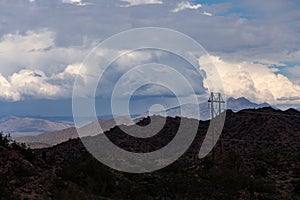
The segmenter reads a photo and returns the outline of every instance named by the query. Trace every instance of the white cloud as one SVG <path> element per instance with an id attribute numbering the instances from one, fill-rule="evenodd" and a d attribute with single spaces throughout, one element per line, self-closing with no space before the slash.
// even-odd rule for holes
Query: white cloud
<path id="1" fill-rule="evenodd" d="M 80 71 L 81 65 L 82 64 L 74 64 L 72 65 L 68 65 L 64 72 L 72 75 L 78 75 Z"/>
<path id="2" fill-rule="evenodd" d="M 177 5 L 178 6 L 171 11 L 172 12 L 177 13 L 177 12 L 188 9 L 192 9 L 196 10 L 203 7 L 202 6 L 201 4 L 192 5 L 190 2 L 186 1 L 183 1 L 185 2 L 181 2 Z"/>
<path id="3" fill-rule="evenodd" d="M 61 88 L 62 86 L 53 85 L 47 82 L 49 78 L 42 71 L 38 70 L 22 70 L 17 73 L 14 73 L 10 78 L 10 82 L 12 87 L 16 90 L 22 95 L 23 95 L 36 98 L 50 98 L 50 99 L 56 96 L 60 96 Z"/>
<path id="4" fill-rule="evenodd" d="M 204 10 L 203 15 L 212 16 L 212 13 L 210 13 L 205 11 Z"/>
<path id="5" fill-rule="evenodd" d="M 21 96 L 19 92 L 14 89 L 6 78 L 0 74 L 0 88 L 1 92 L 0 95 L 0 99 L 4 100 L 15 101 L 20 100 L 21 98 Z"/>
<path id="6" fill-rule="evenodd" d="M 164 2 L 161 0 L 121 0 L 121 1 L 126 3 L 126 5 L 124 7 L 134 6 L 138 5 L 153 4 L 161 4 Z"/>
<path id="7" fill-rule="evenodd" d="M 78 72 L 81 62 L 90 50 L 91 47 L 78 46 L 76 47 L 56 47 L 55 42 L 55 34 L 52 32 L 44 29 L 37 31 L 28 31 L 24 34 L 17 33 L 4 35 L 1 39 L 0 44 L 0 72 L 0 91 L 1 89 L 0 99 L 16 101 L 26 98 L 43 98 L 54 99 L 71 96 L 73 83 Z"/>
<path id="8" fill-rule="evenodd" d="M 127 53 L 118 58 L 117 63 L 115 63 L 119 66 L 117 70 L 120 71 L 128 70 L 130 67 L 145 63 L 150 62 L 153 58 L 153 54 L 152 56 L 151 52 L 139 51 L 135 52 L 133 52 Z"/>
<path id="9" fill-rule="evenodd" d="M 298 100 L 294 97 L 300 97 L 300 86 L 290 81 L 285 75 L 279 74 L 277 69 L 271 68 L 265 65 L 261 64 L 255 64 L 248 62 L 231 62 L 225 61 L 220 58 L 216 56 L 212 56 L 208 57 L 203 57 L 199 59 L 199 63 L 204 70 L 209 70 L 205 69 L 208 63 L 213 62 L 217 68 L 220 76 L 227 96 L 238 97 L 244 96 L 254 101 L 259 102 L 267 102 L 273 104 L 292 103 L 296 102 L 292 100 Z M 286 101 L 279 101 L 279 99 L 286 99 Z"/>
<path id="10" fill-rule="evenodd" d="M 80 5 L 86 5 L 86 3 L 83 3 L 82 0 L 62 0 L 62 3 L 73 4 L 82 6 Z"/>
<path id="11" fill-rule="evenodd" d="M 91 47 L 78 46 L 76 47 L 57 47 L 55 44 L 55 40 L 56 38 L 54 33 L 45 29 L 35 31 L 28 31 L 24 34 L 17 33 L 13 34 L 8 34 L 3 36 L 0 41 L 0 60 L 1 74 L 7 77 L 10 76 L 15 72 L 19 71 L 23 69 L 29 69 L 33 70 L 38 69 L 44 71 L 48 75 L 61 72 L 66 66 L 72 63 L 77 63 L 82 61 Z"/>
<path id="12" fill-rule="evenodd" d="M 59 85 L 63 85 L 66 89 L 67 86 L 71 91 L 73 82 L 76 77 L 76 76 L 80 76 L 80 73 L 86 72 L 86 70 L 84 67 L 83 68 L 81 63 L 73 63 L 75 64 L 71 64 L 66 67 L 63 72 L 56 74 L 54 74 L 50 77 L 49 78 Z M 62 83 L 63 82 L 65 83 Z M 69 82 L 71 83 L 68 83 Z"/>
<path id="13" fill-rule="evenodd" d="M 79 69 L 82 73 L 86 70 L 80 70 L 82 64 L 78 63 L 74 63 L 76 64 L 71 64 L 66 67 L 63 72 L 56 74 L 52 74 L 51 76 L 47 76 L 43 71 L 37 69 L 33 70 L 29 69 L 23 69 L 19 71 L 14 73 L 10 77 L 6 78 L 0 74 L 0 91 L 1 89 L 0 98 L 1 100 L 18 101 L 23 99 L 32 98 L 38 99 L 42 98 L 49 99 L 53 99 L 71 97 L 74 81 L 77 75 L 79 75 Z M 85 88 L 84 82 L 82 85 L 82 92 L 84 95 Z M 82 76 L 79 77 L 83 78 Z"/>

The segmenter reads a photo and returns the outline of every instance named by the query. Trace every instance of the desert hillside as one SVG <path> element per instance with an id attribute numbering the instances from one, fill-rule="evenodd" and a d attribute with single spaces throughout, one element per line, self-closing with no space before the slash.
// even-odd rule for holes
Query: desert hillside
<path id="1" fill-rule="evenodd" d="M 34 150 L 32 154 L 15 145 L 1 145 L 0 151 L 1 155 L 0 160 L 1 191 L 2 199 L 14 198 L 33 199 L 298 199 L 300 190 L 300 139 L 300 113 L 292 109 L 285 111 L 280 111 L 269 108 L 243 110 L 236 113 L 227 110 L 227 116 L 222 135 L 224 150 L 222 157 L 216 153 L 216 158 L 213 162 L 210 155 L 200 160 L 197 156 L 205 134 L 208 128 L 209 121 L 199 121 L 198 133 L 193 143 L 186 153 L 178 161 L 163 169 L 152 173 L 140 174 L 129 174 L 113 170 L 95 160 L 86 150 L 80 139 L 73 139 L 50 148 L 38 149 Z M 192 120 L 190 119 L 157 117 L 153 120 L 166 120 L 164 127 L 158 134 L 146 140 L 137 139 L 123 133 L 118 126 L 104 133 L 112 141 L 112 142 L 129 151 L 138 152 L 152 151 L 166 145 L 175 135 L 181 120 Z M 145 118 L 137 124 L 143 126 L 149 124 L 151 118 Z M 97 137 L 104 137 L 104 134 L 84 139 L 87 140 L 97 141 Z M 127 126 L 128 130 L 135 126 Z M 216 148 L 216 152 L 220 149 Z"/>

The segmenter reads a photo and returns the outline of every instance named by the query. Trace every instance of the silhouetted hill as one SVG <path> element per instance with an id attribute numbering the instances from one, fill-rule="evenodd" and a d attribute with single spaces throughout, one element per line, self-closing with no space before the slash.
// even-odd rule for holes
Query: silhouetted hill
<path id="1" fill-rule="evenodd" d="M 80 139 L 73 139 L 49 148 L 35 150 L 36 159 L 30 161 L 32 168 L 45 172 L 32 175 L 26 175 L 24 180 L 21 175 L 3 173 L 8 161 L 1 156 L 0 161 L 1 165 L 0 169 L 1 180 L 6 180 L 3 188 L 4 192 L 33 198 L 33 193 L 37 199 L 298 199 L 300 190 L 300 112 L 293 110 L 282 111 L 269 108 L 261 108 L 259 109 L 248 109 L 237 112 L 228 111 L 222 137 L 224 152 L 223 156 L 219 156 L 219 147 L 216 147 L 216 160 L 212 161 L 210 155 L 203 159 L 198 159 L 199 150 L 209 125 L 209 121 L 199 121 L 198 131 L 195 140 L 185 154 L 178 161 L 163 169 L 152 173 L 140 174 L 129 174 L 113 170 L 96 161 L 85 149 Z M 138 152 L 147 152 L 156 150 L 169 143 L 176 134 L 180 122 L 184 120 L 189 124 L 192 119 L 164 117 L 157 116 L 152 118 L 145 118 L 134 126 L 115 127 L 104 134 L 85 138 L 85 142 L 96 142 L 97 138 L 106 136 L 114 143 L 127 151 Z M 141 130 L 140 134 L 149 132 L 149 129 L 141 129 L 151 122 L 166 120 L 165 124 L 158 134 L 147 139 L 138 139 L 123 133 L 122 129 L 133 130 Z M 46 193 L 39 193 L 40 188 L 44 189 L 42 184 L 36 184 L 36 180 L 44 180 Z M 7 155 L 14 151 L 19 156 L 22 156 L 14 150 L 6 148 L 1 153 Z M 9 159 L 9 165 L 13 166 L 15 162 L 19 163 L 18 159 Z M 15 184 L 20 179 L 26 181 L 19 184 Z M 14 170 L 14 166 L 8 169 Z M 44 154 L 45 161 L 42 160 Z"/>

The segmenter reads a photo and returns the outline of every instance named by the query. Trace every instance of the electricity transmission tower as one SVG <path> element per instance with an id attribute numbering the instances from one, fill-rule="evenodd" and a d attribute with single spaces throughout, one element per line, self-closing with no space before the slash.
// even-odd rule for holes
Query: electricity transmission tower
<path id="1" fill-rule="evenodd" d="M 225 111 L 225 105 L 222 110 L 222 104 L 225 104 L 225 101 L 224 101 L 222 96 L 221 93 L 214 93 L 212 91 L 210 97 L 208 101 L 210 103 L 211 115 L 212 133 L 212 144 L 214 147 L 215 143 L 215 134 L 221 132 L 222 126 L 222 122 L 221 115 L 222 111 Z M 222 135 L 220 135 L 219 144 L 220 151 L 220 155 L 222 155 L 223 151 Z M 214 161 L 215 157 L 215 149 L 213 146 L 212 153 L 212 158 Z"/>

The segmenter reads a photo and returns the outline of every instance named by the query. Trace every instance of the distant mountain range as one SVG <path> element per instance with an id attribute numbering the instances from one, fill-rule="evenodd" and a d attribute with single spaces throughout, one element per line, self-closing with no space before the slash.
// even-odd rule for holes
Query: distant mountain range
<path id="1" fill-rule="evenodd" d="M 69 126 L 64 128 L 48 131 L 47 133 L 43 132 L 41 135 L 27 136 L 15 138 L 19 142 L 24 142 L 28 144 L 33 148 L 45 147 L 50 146 L 78 137 L 78 134 L 76 128 L 71 128 Z M 199 117 L 195 109 L 195 105 L 189 104 L 184 105 L 175 107 L 168 109 L 165 111 L 155 112 L 154 114 L 152 111 L 151 115 L 158 115 L 165 116 L 165 112 L 169 116 L 173 117 L 178 116 L 183 116 L 183 117 L 199 119 Z M 242 97 L 237 99 L 233 98 L 229 98 L 227 101 L 227 108 L 234 111 L 238 111 L 249 108 L 256 108 L 269 107 L 270 105 L 266 103 L 261 104 L 257 104 L 252 102 L 245 98 Z M 103 131 L 107 131 L 117 125 L 114 119 L 100 119 L 99 120 L 86 125 L 81 128 L 82 132 L 86 132 L 98 134 L 97 128 L 99 122 Z M 203 103 L 197 106 L 200 110 L 200 120 L 206 120 L 210 119 L 210 109 L 207 103 Z M 119 121 L 118 125 L 122 124 L 126 125 L 130 125 L 130 120 L 125 117 L 119 117 L 118 120 Z M 32 124 L 28 123 L 23 126 L 17 126 L 19 131 L 28 129 L 32 130 L 32 126 L 38 128 Z M 149 115 L 146 113 L 136 118 L 135 122 L 139 121 L 143 117 Z M 10 127 L 14 127 L 12 126 L 18 124 L 18 120 L 17 119 L 14 123 L 10 123 Z M 54 123 L 51 129 L 57 128 Z M 184 111 L 181 115 L 181 108 Z M 40 120 L 41 122 L 48 121 L 46 120 Z M 50 129 L 51 124 L 49 124 L 48 129 Z M 24 121 L 24 118 L 19 120 Z M 44 129 L 38 131 L 44 131 L 45 127 Z M 25 132 L 26 135 L 29 132 Z"/>
<path id="2" fill-rule="evenodd" d="M 143 116 L 152 115 L 168 116 L 172 117 L 179 116 L 190 118 L 193 118 L 203 120 L 207 120 L 211 118 L 211 111 L 208 103 L 206 102 L 198 105 L 190 104 L 186 104 L 179 106 L 173 107 L 166 110 L 152 112 L 148 111 L 147 112 L 143 114 Z M 243 97 L 238 98 L 236 99 L 231 97 L 227 99 L 226 104 L 227 109 L 236 112 L 244 109 L 248 109 L 250 108 L 254 109 L 266 107 L 270 107 L 271 106 L 267 103 L 258 104 L 254 103 Z M 198 114 L 200 111 L 200 117 Z M 197 112 L 197 108 L 199 109 Z"/>
<path id="3" fill-rule="evenodd" d="M 74 123 L 69 121 L 52 121 L 43 119 L 27 117 L 22 117 L 11 116 L 7 117 L 1 117 L 0 120 L 0 131 L 2 131 L 6 134 L 11 134 L 11 136 L 16 137 L 27 135 L 36 135 L 47 132 L 51 132 L 60 130 L 75 126 L 74 125 Z"/>
<path id="4" fill-rule="evenodd" d="M 10 113 L 13 114 L 18 114 L 13 110 L 21 110 L 23 115 L 21 118 L 19 115 L 13 116 L 8 116 L 0 117 L 0 131 L 3 131 L 5 133 L 10 133 L 14 137 L 33 136 L 45 133 L 51 132 L 55 132 L 69 128 L 74 126 L 73 117 L 69 115 L 69 107 L 67 110 L 67 115 L 57 116 L 56 117 L 51 108 L 55 105 L 53 101 L 42 101 L 46 105 L 50 104 L 51 109 L 49 112 L 49 116 L 38 115 L 34 116 L 24 116 L 25 113 L 30 113 L 32 114 L 31 110 L 27 110 L 26 108 L 30 107 L 31 103 L 39 105 L 39 109 L 46 110 L 45 106 L 40 105 L 41 102 L 26 102 L 10 104 L 8 103 L 4 104 L 3 102 L 0 104 L 3 108 L 1 114 L 6 115 Z M 202 120 L 206 120 L 210 119 L 210 110 L 209 106 L 207 102 L 197 105 L 187 104 L 180 106 L 178 106 L 159 111 L 153 112 L 148 111 L 142 114 L 131 116 L 137 118 L 142 117 L 150 115 L 173 116 L 181 116 L 185 117 L 198 119 Z M 236 98 L 228 98 L 227 102 L 227 109 L 231 109 L 235 112 L 243 109 L 252 108 L 256 108 L 269 107 L 270 105 L 266 103 L 258 104 L 254 103 L 243 97 L 235 99 Z M 112 119 L 114 116 L 107 114 L 108 115 L 98 116 L 98 119 Z M 68 105 L 69 101 L 65 100 L 63 105 Z M 56 109 L 64 110 L 63 107 L 58 106 Z M 200 117 L 199 115 L 196 108 L 198 108 L 200 112 Z M 300 111 L 300 108 L 297 109 Z"/>
<path id="5" fill-rule="evenodd" d="M 227 102 L 227 109 L 229 109 L 233 111 L 239 111 L 245 109 L 253 108 L 254 109 L 266 107 L 270 107 L 271 105 L 267 103 L 262 103 L 260 104 L 254 103 L 250 101 L 244 97 L 237 98 L 237 99 L 230 97 L 229 99 L 228 97 L 226 104 Z"/>
<path id="6" fill-rule="evenodd" d="M 45 133 L 35 136 L 30 136 L 18 137 L 14 139 L 18 142 L 29 144 L 31 148 L 40 148 L 52 146 L 66 141 L 70 139 L 78 138 L 79 136 L 76 128 L 74 127 L 70 127 L 72 128 L 68 128 L 61 130 Z M 117 121 L 118 121 L 118 123 L 113 119 L 99 119 L 99 120 L 86 125 L 80 128 L 80 133 L 94 133 L 94 135 L 96 135 L 104 132 L 116 126 L 117 125 L 131 125 L 132 123 L 129 118 L 123 117 L 119 117 Z M 103 131 L 99 133 L 98 129 L 99 123 Z M 89 135 L 80 135 L 80 137 L 87 136 L 91 136 Z"/>

